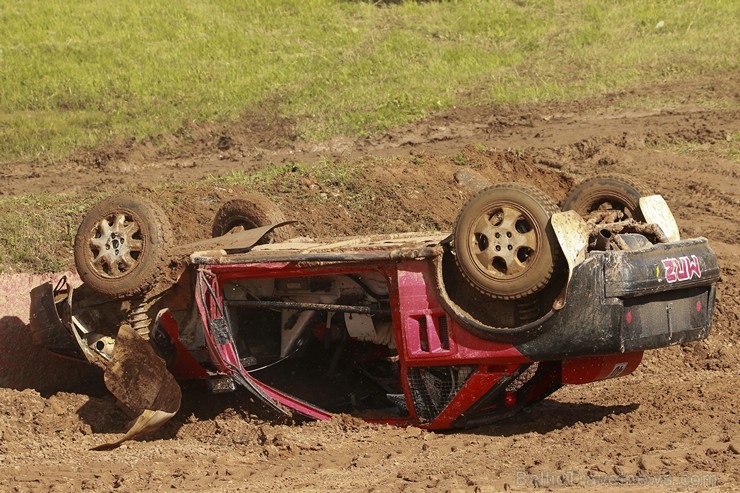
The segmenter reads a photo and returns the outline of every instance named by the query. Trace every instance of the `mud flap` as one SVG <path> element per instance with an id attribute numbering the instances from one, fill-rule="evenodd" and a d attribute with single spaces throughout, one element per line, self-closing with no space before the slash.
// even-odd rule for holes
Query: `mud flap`
<path id="1" fill-rule="evenodd" d="M 111 360 L 105 369 L 104 380 L 107 387 L 118 400 L 138 416 L 124 436 L 113 442 L 97 446 L 92 450 L 111 450 L 128 440 L 155 432 L 178 412 L 181 401 L 181 390 L 173 375 L 167 370 L 164 361 L 156 354 L 151 345 L 127 325 L 122 325 L 119 330 Z"/>
<path id="2" fill-rule="evenodd" d="M 563 255 L 567 263 L 568 269 L 568 281 L 565 288 L 558 297 L 555 302 L 553 308 L 557 310 L 561 309 L 565 304 L 567 292 L 576 266 L 585 260 L 588 246 L 589 236 L 587 225 L 577 212 L 573 211 L 567 211 L 553 214 L 551 218 L 551 224 L 559 243 Z"/>
<path id="3" fill-rule="evenodd" d="M 680 241 L 680 234 L 675 219 L 663 197 L 659 195 L 655 195 L 640 198 L 639 202 L 641 211 L 647 224 L 657 224 L 670 242 L 675 242 Z"/>

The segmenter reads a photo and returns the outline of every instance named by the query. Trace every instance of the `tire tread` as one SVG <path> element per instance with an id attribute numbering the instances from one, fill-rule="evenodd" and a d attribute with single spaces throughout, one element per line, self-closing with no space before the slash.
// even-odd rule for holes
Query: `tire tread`
<path id="1" fill-rule="evenodd" d="M 465 280 L 475 289 L 479 292 L 494 299 L 505 300 L 516 300 L 528 297 L 542 290 L 549 282 L 552 277 L 559 254 L 559 249 L 555 248 L 553 251 L 553 261 L 547 274 L 543 276 L 542 280 L 528 290 L 524 292 L 514 295 L 507 295 L 492 293 L 478 286 L 469 276 L 466 271 L 460 263 L 459 255 L 454 256 L 457 267 Z M 559 211 L 558 207 L 554 200 L 544 192 L 538 188 L 532 185 L 515 182 L 509 182 L 491 185 L 477 193 L 476 196 L 495 190 L 515 190 L 525 192 L 538 201 L 550 216 Z M 463 207 L 456 218 L 456 224 L 459 224 L 462 216 L 466 211 L 466 207 Z"/>

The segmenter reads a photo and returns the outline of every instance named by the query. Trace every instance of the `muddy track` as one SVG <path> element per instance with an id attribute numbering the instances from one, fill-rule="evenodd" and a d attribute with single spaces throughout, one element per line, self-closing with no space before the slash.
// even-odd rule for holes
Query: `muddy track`
<path id="1" fill-rule="evenodd" d="M 4 194 L 65 189 L 114 191 L 121 183 L 142 184 L 172 179 L 188 180 L 287 161 L 313 162 L 324 156 L 351 161 L 369 156 L 390 157 L 392 166 L 363 166 L 361 180 L 377 192 L 357 215 L 346 196 L 338 195 L 319 210 L 308 210 L 307 193 L 334 193 L 307 182 L 304 188 L 279 192 L 280 202 L 288 217 L 309 212 L 312 234 L 360 232 L 430 226 L 448 228 L 468 192 L 456 185 L 451 175 L 468 166 L 493 181 L 520 180 L 538 186 L 559 202 L 575 180 L 600 172 L 627 172 L 666 197 L 685 236 L 707 235 L 720 258 L 722 274 L 712 336 L 705 342 L 650 352 L 633 376 L 596 384 L 568 387 L 527 412 L 494 426 L 446 434 L 371 425 L 347 417 L 296 426 L 269 422 L 243 395 L 208 398 L 187 389 L 183 411 L 152 440 L 130 443 L 111 453 L 90 452 L 89 448 L 115 436 L 126 428 L 126 417 L 96 383 L 85 392 L 67 393 L 15 381 L 11 388 L 0 388 L 0 489 L 24 491 L 138 491 L 174 488 L 183 491 L 260 491 L 265 489 L 311 491 L 514 491 L 532 488 L 592 491 L 736 491 L 740 486 L 740 392 L 737 388 L 740 364 L 740 167 L 733 135 L 740 131 L 740 113 L 736 110 L 705 110 L 698 103 L 713 98 L 738 101 L 738 74 L 718 80 L 706 79 L 572 103 L 521 107 L 457 109 L 384 135 L 362 140 L 337 139 L 319 144 L 294 143 L 283 126 L 257 122 L 201 130 L 200 138 L 180 147 L 175 155 L 146 143 L 126 143 L 84 154 L 54 166 L 18 164 L 2 168 L 0 186 Z M 218 200 L 186 195 L 181 204 L 204 205 L 201 214 L 184 213 L 178 234 L 195 237 L 206 233 Z M 669 90 L 685 103 L 666 111 L 627 111 L 614 109 L 630 98 L 650 100 Z M 1 354 L 21 349 L 3 347 Z"/>

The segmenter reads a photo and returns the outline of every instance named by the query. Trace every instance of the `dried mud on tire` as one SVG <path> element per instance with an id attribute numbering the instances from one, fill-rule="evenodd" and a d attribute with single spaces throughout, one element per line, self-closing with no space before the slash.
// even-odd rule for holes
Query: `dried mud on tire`
<path id="1" fill-rule="evenodd" d="M 740 131 L 740 110 L 699 108 L 702 98 L 736 98 L 740 77 L 737 73 L 638 91 L 628 96 L 651 98 L 668 91 L 684 98 L 685 106 L 667 111 L 626 111 L 613 109 L 625 95 L 612 95 L 596 100 L 536 106 L 454 110 L 379 137 L 259 149 L 248 132 L 231 134 L 232 148 L 225 152 L 210 148 L 208 138 L 173 161 L 153 156 L 129 162 L 144 180 L 187 179 L 244 168 L 259 169 L 283 158 L 311 160 L 328 155 L 351 161 L 361 155 L 388 157 L 392 160 L 363 166 L 361 180 L 376 192 L 372 201 L 354 206 L 345 191 L 310 181 L 291 191 L 264 190 L 279 202 L 287 219 L 316 216 L 300 233 L 327 235 L 436 227 L 449 230 L 469 191 L 454 184 L 451 176 L 462 167 L 470 167 L 492 182 L 521 181 L 539 187 L 560 203 L 572 184 L 598 173 L 629 174 L 667 198 L 684 236 L 708 236 L 723 268 L 712 332 L 708 341 L 649 352 L 633 376 L 588 385 L 567 387 L 525 413 L 493 426 L 445 434 L 373 425 L 342 415 L 328 422 L 295 425 L 271 423 L 259 417 L 258 409 L 245 396 L 206 396 L 186 389 L 181 412 L 152 439 L 127 443 L 114 452 L 91 452 L 88 448 L 122 434 L 128 420 L 108 396 L 0 388 L 0 491 L 148 491 L 162 489 L 185 491 L 522 491 L 533 488 L 558 491 L 738 491 L 740 484 L 740 392 L 735 384 L 740 376 L 740 230 L 740 184 L 735 137 Z M 51 190 L 67 185 L 93 191 L 96 177 L 84 159 L 64 164 L 40 178 L 27 178 L 26 191 Z M 181 219 L 190 224 L 175 231 L 182 238 L 208 237 L 214 211 L 226 197 L 183 196 L 178 200 L 190 206 Z M 21 174 L 32 175 L 36 169 L 18 165 L 1 178 L 6 194 L 18 193 Z M 121 166 L 125 157 L 103 161 L 103 168 Z M 322 193 L 332 198 L 316 208 Z"/>
<path id="2" fill-rule="evenodd" d="M 76 234 L 74 248 L 75 265 L 82 280 L 94 290 L 105 295 L 118 296 L 134 295 L 151 288 L 161 277 L 167 262 L 173 236 L 168 218 L 158 205 L 142 197 L 120 194 L 100 201 L 84 217 Z"/>
<path id="3" fill-rule="evenodd" d="M 536 187 L 515 183 L 495 184 L 479 192 L 463 207 L 456 221 L 454 232 L 455 261 L 461 273 L 470 285 L 482 293 L 495 299 L 512 300 L 534 295 L 543 289 L 549 282 L 558 260 L 558 249 L 557 240 L 549 224 L 550 216 L 558 210 L 553 200 Z M 535 238 L 531 242 L 522 240 L 527 232 L 534 232 Z M 508 219 L 510 226 L 501 227 Z"/>
<path id="4" fill-rule="evenodd" d="M 250 193 L 224 203 L 216 213 L 213 222 L 211 234 L 213 238 L 226 234 L 235 227 L 241 226 L 245 229 L 251 229 L 285 222 L 286 220 L 282 212 L 277 205 L 261 194 Z M 281 227 L 269 233 L 263 241 L 272 242 L 283 241 L 290 238 L 292 233 L 292 227 Z"/>

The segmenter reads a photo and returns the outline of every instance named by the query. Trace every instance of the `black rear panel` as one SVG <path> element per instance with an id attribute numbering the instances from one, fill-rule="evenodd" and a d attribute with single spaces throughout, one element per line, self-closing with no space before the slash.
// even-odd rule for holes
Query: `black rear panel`
<path id="1" fill-rule="evenodd" d="M 560 359 L 574 356 L 623 353 L 657 348 L 706 338 L 709 334 L 715 297 L 714 283 L 720 278 L 715 254 L 709 248 L 704 238 L 654 246 L 640 251 L 610 252 L 593 255 L 574 269 L 565 306 L 542 325 L 541 335 L 515 345 L 523 355 L 535 361 Z"/>
<path id="2" fill-rule="evenodd" d="M 711 303 L 714 298 L 714 287 L 701 287 L 658 294 L 646 298 L 627 298 L 624 303 L 624 317 L 622 317 L 622 327 L 623 347 L 626 352 L 637 350 L 657 348 L 704 338 L 708 336 L 712 311 Z"/>

